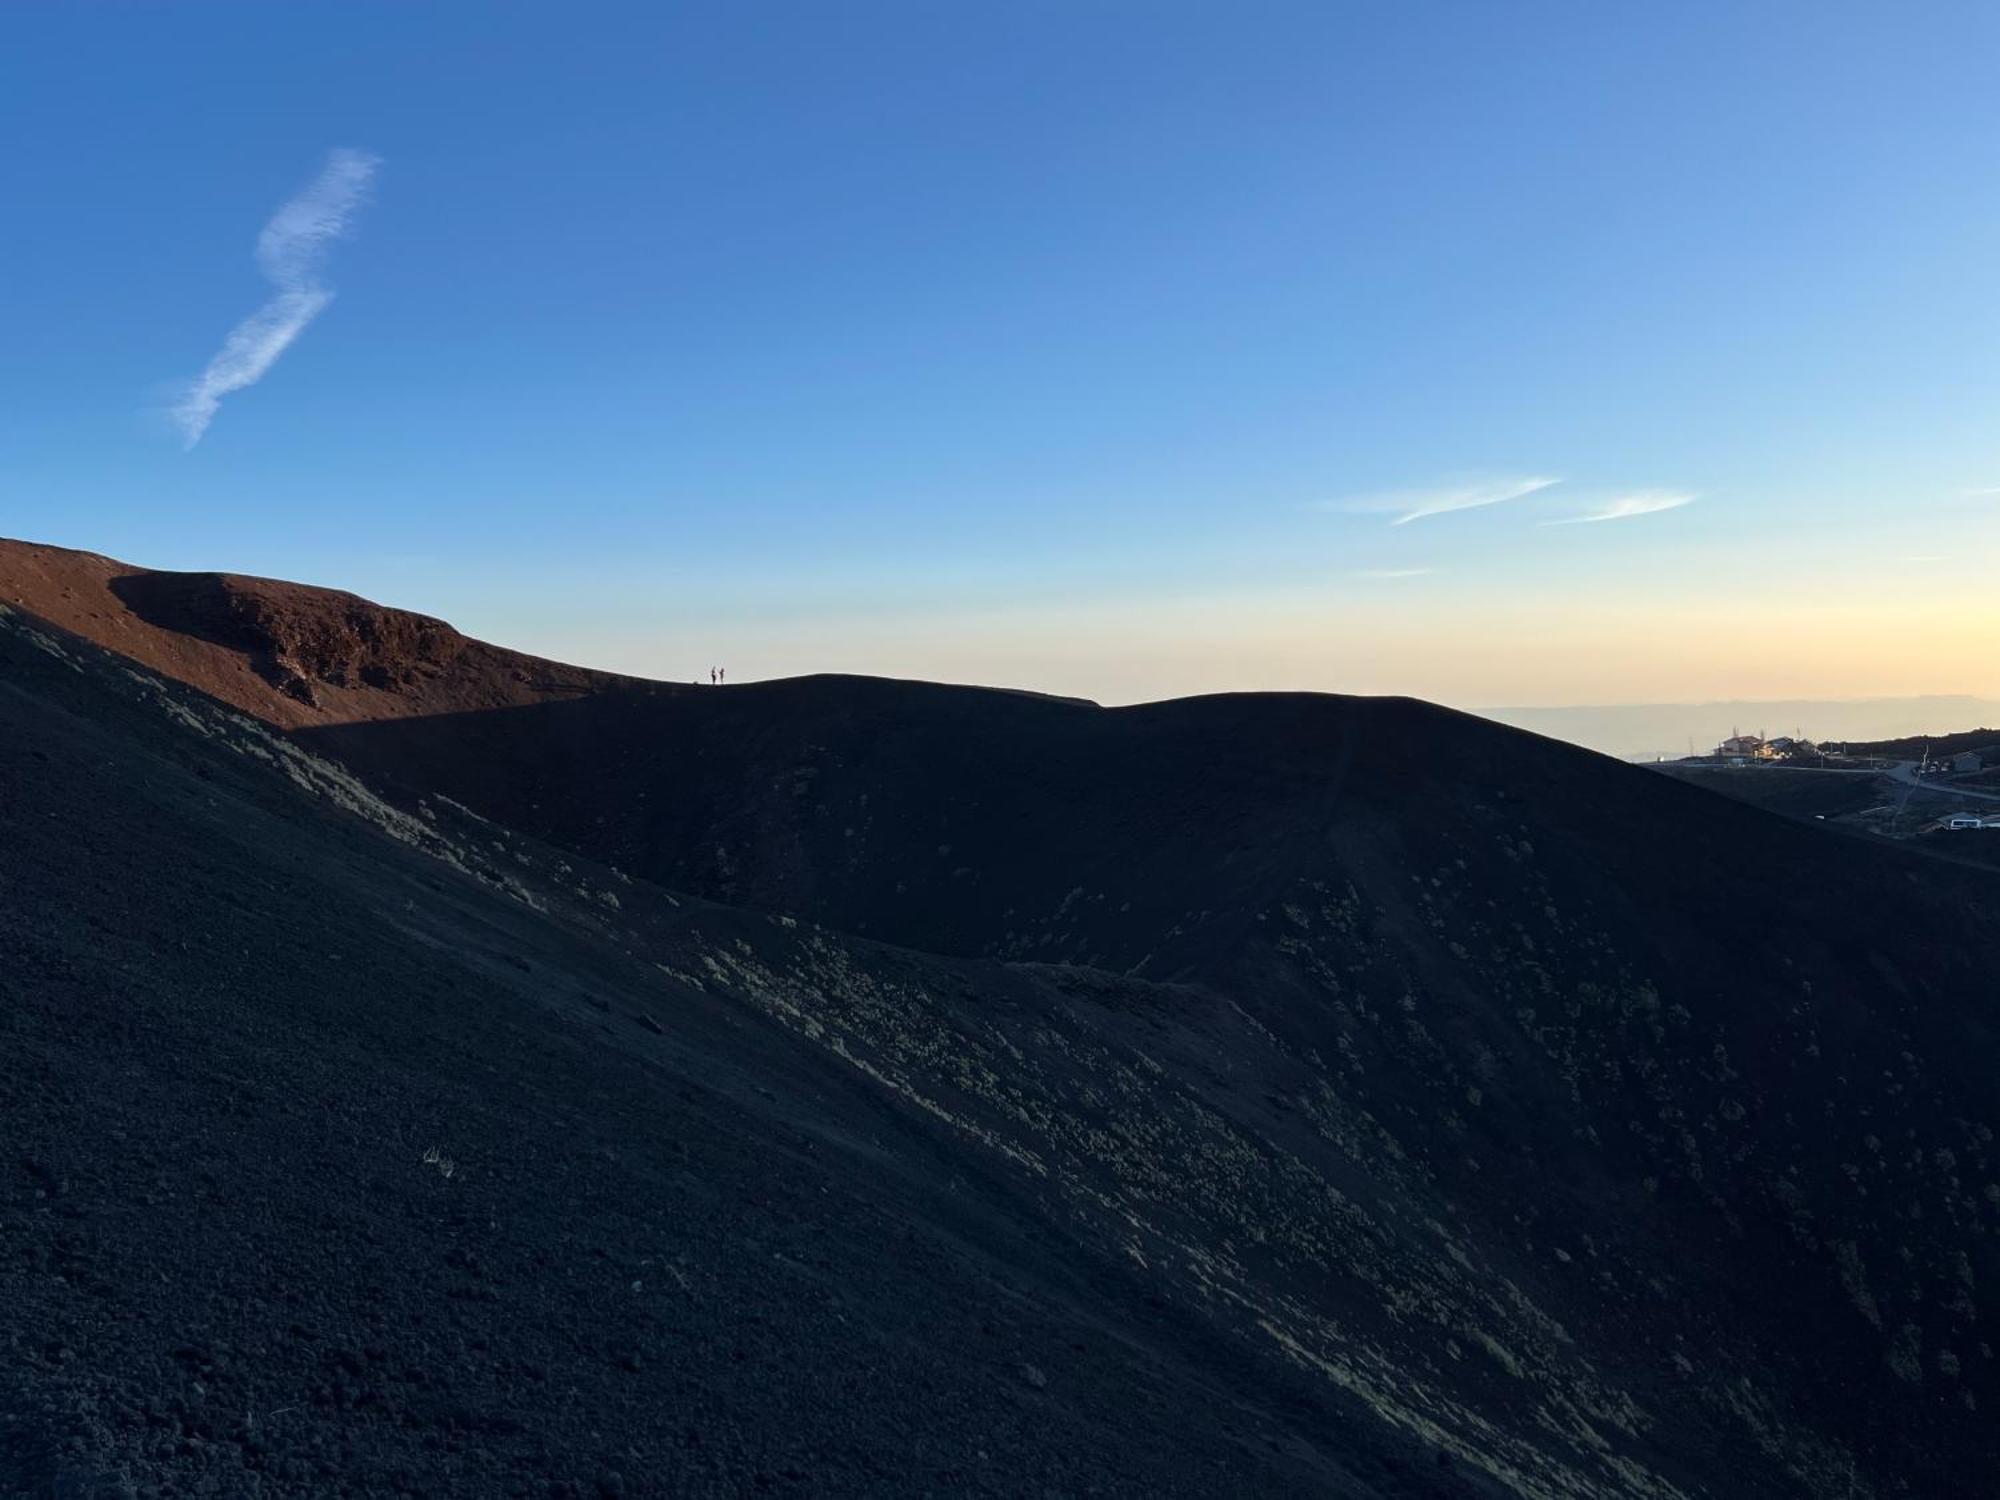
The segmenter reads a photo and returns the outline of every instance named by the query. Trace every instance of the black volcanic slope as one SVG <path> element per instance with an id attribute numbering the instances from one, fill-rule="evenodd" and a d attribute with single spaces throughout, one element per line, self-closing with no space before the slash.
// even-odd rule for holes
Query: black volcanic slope
<path id="1" fill-rule="evenodd" d="M 1803 821 L 1835 820 L 1900 802 L 1908 789 L 1885 775 L 1786 768 L 1667 763 L 1650 767 L 1654 772 L 1772 812 Z"/>
<path id="2" fill-rule="evenodd" d="M 429 669 L 303 696 L 159 633 L 136 658 L 168 672 L 185 659 L 259 723 L 16 612 L 0 623 L 0 1101 L 19 1147 L 0 1163 L 0 1295 L 17 1313 L 0 1388 L 0 1453 L 29 1484 L 229 1493 L 1030 1493 L 1622 1496 L 1970 1496 L 1991 1493 L 2000 1174 L 1993 1141 L 2000 876 L 1830 836 L 1629 766 L 1408 701 L 1245 695 L 1115 711 L 1031 696 L 840 678 L 695 692 L 555 672 L 494 686 L 506 655 L 471 643 Z M 110 645 L 125 627 L 60 571 L 40 585 Z M 259 588 L 297 640 L 322 640 L 311 592 Z M 408 637 L 339 595 L 366 642 Z"/>
<path id="3" fill-rule="evenodd" d="M 7 1358 L 0 1368 L 0 1492 L 11 1494 L 1214 1493 L 1233 1488 L 1396 1495 L 1432 1450 L 1211 1325 L 1035 1186 L 1083 1150 L 1090 1111 L 1040 1148 L 1037 1173 L 1013 1172 L 981 1110 L 1058 1107 L 1047 1092 L 1124 1084 L 1134 1055 L 1060 1014 L 1073 1001 L 1030 975 L 964 970 L 674 898 L 550 854 L 446 808 L 409 821 L 249 722 L 11 617 L 0 627 L 0 1114 L 0 1290 Z M 1002 1008 L 1009 1027 L 1052 1026 L 1089 1054 L 987 1098 L 974 1068 L 1001 1033 L 948 1046 L 956 1006 Z M 829 990 L 823 1019 L 784 1015 L 789 986 L 816 972 Z"/>

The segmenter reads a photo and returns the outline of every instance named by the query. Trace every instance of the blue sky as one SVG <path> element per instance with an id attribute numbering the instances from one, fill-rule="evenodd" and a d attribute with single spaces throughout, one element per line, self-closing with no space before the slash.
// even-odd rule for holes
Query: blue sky
<path id="1" fill-rule="evenodd" d="M 8 397 L 0 415 L 0 531 L 168 566 L 262 572 L 348 587 L 528 649 L 677 678 L 728 660 L 742 678 L 832 668 L 1007 682 L 1118 700 L 1243 686 L 1414 692 L 1461 704 L 2000 691 L 1990 582 L 2000 487 L 2000 97 L 1990 85 L 2000 17 L 1990 6 L 1334 4 L 373 5 L 12 6 L 0 18 Z M 311 280 L 334 295 L 255 384 L 224 396 L 192 449 L 166 414 L 274 287 L 255 259 L 259 233 L 344 148 L 379 163 Z M 1399 508 L 1515 490 L 1517 498 L 1393 524 Z M 1549 526 L 1623 505 L 1624 519 Z"/>

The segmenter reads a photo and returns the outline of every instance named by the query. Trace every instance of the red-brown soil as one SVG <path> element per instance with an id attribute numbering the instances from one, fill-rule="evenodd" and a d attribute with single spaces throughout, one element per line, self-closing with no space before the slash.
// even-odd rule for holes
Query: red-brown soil
<path id="1" fill-rule="evenodd" d="M 441 620 L 373 603 L 342 591 L 234 574 L 148 570 L 85 551 L 0 539 L 0 602 L 6 602 L 278 726 L 288 728 L 512 707 L 570 699 L 631 680 L 613 674 L 552 662 L 467 638 Z"/>

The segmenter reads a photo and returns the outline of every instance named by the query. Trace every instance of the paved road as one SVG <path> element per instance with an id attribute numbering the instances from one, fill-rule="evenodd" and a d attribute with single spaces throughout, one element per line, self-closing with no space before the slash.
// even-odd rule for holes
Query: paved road
<path id="1" fill-rule="evenodd" d="M 1916 770 L 1919 763 L 1906 761 L 1897 764 L 1885 773 L 1892 779 L 1922 791 L 1975 800 L 2000 802 L 2000 794 L 1972 790 L 1917 776 Z"/>

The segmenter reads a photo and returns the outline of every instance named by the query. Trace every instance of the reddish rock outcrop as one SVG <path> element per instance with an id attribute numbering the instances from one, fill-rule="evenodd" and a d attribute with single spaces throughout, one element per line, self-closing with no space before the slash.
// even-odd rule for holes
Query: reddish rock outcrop
<path id="1" fill-rule="evenodd" d="M 634 680 L 549 661 L 469 639 L 436 618 L 379 605 L 344 591 L 225 573 L 151 571 L 92 553 L 0 539 L 0 602 L 8 603 L 282 727 L 295 728 L 520 706 L 570 699 Z"/>

